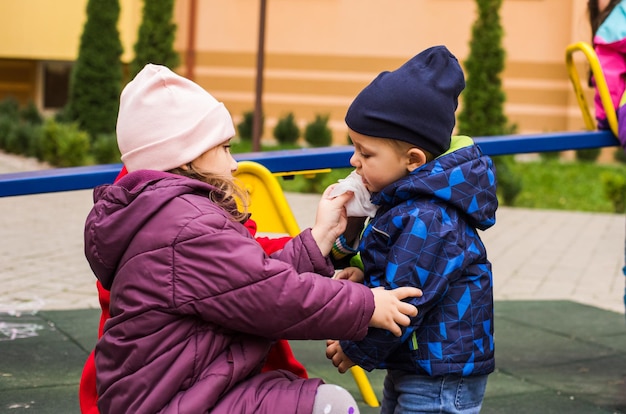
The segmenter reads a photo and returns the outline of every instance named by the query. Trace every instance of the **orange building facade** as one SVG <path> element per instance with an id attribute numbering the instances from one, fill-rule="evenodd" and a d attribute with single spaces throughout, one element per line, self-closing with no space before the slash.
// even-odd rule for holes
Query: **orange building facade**
<path id="1" fill-rule="evenodd" d="M 476 0 L 266 0 L 263 83 L 264 139 L 272 139 L 272 130 L 279 118 L 291 111 L 302 128 L 317 115 L 329 115 L 335 144 L 346 144 L 345 112 L 354 96 L 381 71 L 394 69 L 421 50 L 433 45 L 444 44 L 463 62 L 468 57 L 472 26 L 476 18 Z M 505 113 L 520 133 L 581 130 L 584 126 L 565 67 L 565 49 L 571 43 L 590 40 L 590 31 L 586 13 L 586 0 L 504 0 L 500 12 L 506 58 L 502 81 L 506 96 Z M 64 103 L 71 64 L 75 60 L 84 23 L 87 0 L 66 0 L 59 2 L 44 0 L 5 0 L 0 3 L 0 99 L 12 95 L 24 103 L 32 99 L 43 112 L 53 111 Z M 175 46 L 183 62 L 176 72 L 192 78 L 225 104 L 236 122 L 254 107 L 261 0 L 176 0 L 174 20 L 178 28 Z M 129 63 L 141 18 L 142 0 L 120 0 L 121 13 L 118 27 L 124 48 L 123 60 Z M 582 57 L 576 57 L 581 74 L 587 69 Z"/>

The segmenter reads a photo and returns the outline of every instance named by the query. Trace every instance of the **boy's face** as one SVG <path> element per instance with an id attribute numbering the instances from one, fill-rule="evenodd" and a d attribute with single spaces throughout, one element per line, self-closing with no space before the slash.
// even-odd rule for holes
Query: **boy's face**
<path id="1" fill-rule="evenodd" d="M 389 139 L 373 137 L 360 134 L 349 129 L 349 135 L 354 145 L 354 153 L 350 159 L 350 164 L 356 168 L 356 173 L 360 175 L 366 188 L 371 192 L 379 192 L 388 185 L 407 175 L 416 168 L 424 164 L 426 160 L 424 152 L 417 148 L 401 142 L 394 142 Z"/>
<path id="2" fill-rule="evenodd" d="M 221 144 L 208 150 L 193 161 L 193 165 L 197 168 L 203 171 L 224 176 L 231 176 L 237 169 L 238 165 L 236 160 L 232 156 L 230 152 L 230 139 Z"/>

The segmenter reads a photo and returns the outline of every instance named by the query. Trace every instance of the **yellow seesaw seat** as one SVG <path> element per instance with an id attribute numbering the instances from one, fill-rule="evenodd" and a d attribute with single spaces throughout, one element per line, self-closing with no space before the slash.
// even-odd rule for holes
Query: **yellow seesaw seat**
<path id="1" fill-rule="evenodd" d="M 264 233 L 288 234 L 292 237 L 300 233 L 300 229 L 275 175 L 261 164 L 249 161 L 239 161 L 238 170 L 234 175 L 250 196 L 249 211 L 257 224 L 258 231 Z M 373 407 L 378 407 L 379 403 L 364 370 L 358 366 L 354 366 L 350 370 L 360 391 L 365 403 Z M 313 171 L 296 171 L 280 175 L 316 174 L 322 172 L 326 172 L 330 170 L 315 170 Z"/>

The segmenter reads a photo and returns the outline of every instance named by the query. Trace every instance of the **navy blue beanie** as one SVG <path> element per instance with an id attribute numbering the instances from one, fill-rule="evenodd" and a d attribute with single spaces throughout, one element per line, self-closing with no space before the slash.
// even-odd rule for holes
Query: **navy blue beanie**
<path id="1" fill-rule="evenodd" d="M 436 157 L 447 151 L 450 146 L 451 137 L 455 124 L 455 114 L 458 104 L 458 98 L 465 85 L 463 72 L 455 56 L 444 46 L 436 46 L 425 50 L 412 58 L 396 70 L 383 72 L 357 95 L 348 110 L 345 121 L 349 128 L 364 135 L 405 141 L 429 152 Z"/>

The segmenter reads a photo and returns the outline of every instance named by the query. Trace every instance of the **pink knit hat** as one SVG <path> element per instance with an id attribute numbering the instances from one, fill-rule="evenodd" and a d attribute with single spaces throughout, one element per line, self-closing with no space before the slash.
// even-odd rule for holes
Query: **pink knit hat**
<path id="1" fill-rule="evenodd" d="M 197 84 L 176 74 L 165 66 L 147 64 L 122 91 L 116 129 L 118 146 L 120 150 L 122 161 L 129 172 L 144 169 L 166 171 L 189 163 L 208 150 L 222 143 L 235 135 L 233 121 L 226 107 Z"/>

